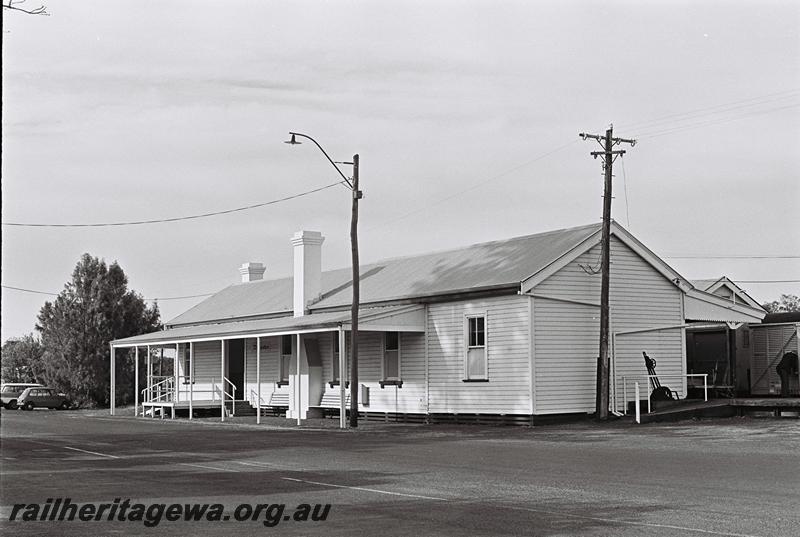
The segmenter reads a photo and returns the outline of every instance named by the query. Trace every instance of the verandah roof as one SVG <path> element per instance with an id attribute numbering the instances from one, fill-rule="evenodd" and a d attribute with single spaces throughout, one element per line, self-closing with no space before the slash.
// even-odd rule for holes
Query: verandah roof
<path id="1" fill-rule="evenodd" d="M 345 329 L 350 330 L 351 312 L 347 310 L 312 314 L 299 317 L 288 316 L 274 318 L 185 326 L 111 341 L 112 347 L 128 347 L 148 345 L 162 345 L 193 341 L 202 341 L 288 334 L 302 332 L 329 331 L 337 330 L 341 326 Z M 397 331 L 420 332 L 424 331 L 424 307 L 416 305 L 404 305 L 400 306 L 366 308 L 359 310 L 359 330 L 370 331 Z"/>

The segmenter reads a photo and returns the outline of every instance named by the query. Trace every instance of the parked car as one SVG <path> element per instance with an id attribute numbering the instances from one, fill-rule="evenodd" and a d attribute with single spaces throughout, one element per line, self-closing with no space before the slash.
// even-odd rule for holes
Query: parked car
<path id="1" fill-rule="evenodd" d="M 36 383 L 4 383 L 0 389 L 0 397 L 3 407 L 12 410 L 17 408 L 18 404 L 18 399 L 21 393 L 26 389 L 32 387 L 39 387 L 43 385 Z"/>
<path id="2" fill-rule="evenodd" d="M 70 408 L 70 402 L 64 393 L 60 393 L 55 389 L 44 387 L 31 387 L 24 390 L 18 399 L 17 404 L 25 410 L 31 410 L 38 407 L 51 408 L 62 410 Z"/>

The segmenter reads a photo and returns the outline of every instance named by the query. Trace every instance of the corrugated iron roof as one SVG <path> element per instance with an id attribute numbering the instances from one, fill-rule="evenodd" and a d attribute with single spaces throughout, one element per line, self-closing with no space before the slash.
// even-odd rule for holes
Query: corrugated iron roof
<path id="1" fill-rule="evenodd" d="M 169 342 L 222 338 L 234 335 L 241 336 L 271 333 L 279 333 L 283 331 L 289 331 L 336 327 L 339 323 L 348 324 L 351 318 L 350 310 L 344 311 L 325 312 L 296 317 L 291 315 L 274 318 L 202 324 L 178 327 L 116 340 L 111 343 L 118 346 L 137 344 L 142 345 Z M 368 329 L 369 320 L 376 318 L 381 319 L 387 316 L 408 311 L 409 306 L 392 306 L 388 307 L 364 308 L 359 310 L 359 315 L 362 319 L 363 329 Z"/>
<path id="2" fill-rule="evenodd" d="M 366 304 L 405 299 L 409 299 L 517 284 L 544 268 L 600 230 L 600 223 L 479 244 L 458 249 L 413 256 L 389 259 L 361 266 L 361 303 Z M 182 325 L 291 312 L 293 307 L 292 292 L 292 277 L 231 285 L 182 314 L 169 321 L 167 325 Z M 350 304 L 352 297 L 350 268 L 322 272 L 322 298 L 311 306 L 312 310 Z"/>

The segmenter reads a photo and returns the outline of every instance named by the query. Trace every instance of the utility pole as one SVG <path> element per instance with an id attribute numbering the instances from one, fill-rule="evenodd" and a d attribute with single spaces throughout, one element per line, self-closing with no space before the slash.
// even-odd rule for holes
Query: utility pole
<path id="1" fill-rule="evenodd" d="M 351 427 L 358 427 L 358 401 L 359 397 L 358 384 L 358 313 L 360 302 L 360 273 L 357 229 L 358 217 L 358 202 L 363 195 L 359 188 L 359 154 L 354 154 L 353 159 L 352 196 L 351 237 L 353 296 L 351 308 L 351 348 L 352 352 L 351 371 L 351 394 L 349 423 Z M 345 354 L 344 349 L 340 349 L 340 360 Z M 339 380 L 344 383 L 344 378 Z"/>
<path id="2" fill-rule="evenodd" d="M 351 227 L 350 232 L 352 260 L 353 297 L 351 308 L 351 350 L 352 354 L 351 367 L 351 400 L 349 425 L 357 428 L 358 419 L 358 320 L 360 301 L 360 273 L 357 229 L 358 219 L 358 201 L 363 198 L 363 193 L 359 188 L 359 154 L 354 154 L 352 162 L 335 162 L 315 139 L 308 135 L 295 132 L 289 132 L 292 138 L 284 143 L 292 145 L 298 145 L 302 142 L 297 141 L 298 136 L 309 140 L 315 144 L 343 179 L 343 184 L 352 191 Z M 349 180 L 337 164 L 353 165 L 353 177 Z M 346 356 L 345 348 L 340 345 L 340 361 Z M 340 378 L 341 383 L 345 382 L 345 378 Z"/>
<path id="3" fill-rule="evenodd" d="M 613 125 L 608 128 L 604 137 L 599 135 L 580 133 L 581 139 L 595 139 L 603 147 L 603 151 L 597 151 L 589 153 L 596 159 L 599 155 L 603 160 L 604 178 L 603 214 L 601 240 L 601 270 L 600 335 L 599 356 L 597 366 L 596 397 L 596 417 L 601 420 L 608 420 L 609 398 L 609 373 L 610 369 L 609 350 L 609 295 L 610 273 L 610 238 L 611 216 L 612 186 L 612 169 L 615 158 L 624 154 L 625 150 L 613 150 L 614 146 L 624 143 L 628 143 L 633 147 L 637 141 L 632 139 L 613 138 Z"/>

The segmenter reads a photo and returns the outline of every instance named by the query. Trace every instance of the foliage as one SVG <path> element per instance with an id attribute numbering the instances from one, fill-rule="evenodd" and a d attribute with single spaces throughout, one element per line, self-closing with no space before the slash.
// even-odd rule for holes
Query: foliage
<path id="1" fill-rule="evenodd" d="M 761 305 L 767 312 L 772 313 L 795 312 L 800 312 L 800 297 L 789 294 L 782 294 L 779 300 L 773 301 Z"/>
<path id="2" fill-rule="evenodd" d="M 121 267 L 115 262 L 108 266 L 103 260 L 84 253 L 73 272 L 72 279 L 53 302 L 46 302 L 39 313 L 37 329 L 41 334 L 44 349 L 45 379 L 47 384 L 65 392 L 77 403 L 91 405 L 109 405 L 109 341 L 156 330 L 161 327 L 158 306 L 148 307 L 141 295 L 127 288 L 127 279 Z M 132 400 L 133 359 L 129 353 L 119 356 L 117 364 L 118 399 L 123 403 Z"/>
<path id="3" fill-rule="evenodd" d="M 43 358 L 44 350 L 40 340 L 30 333 L 20 338 L 7 340 L 2 346 L 2 382 L 39 383 L 44 383 L 44 367 Z"/>

